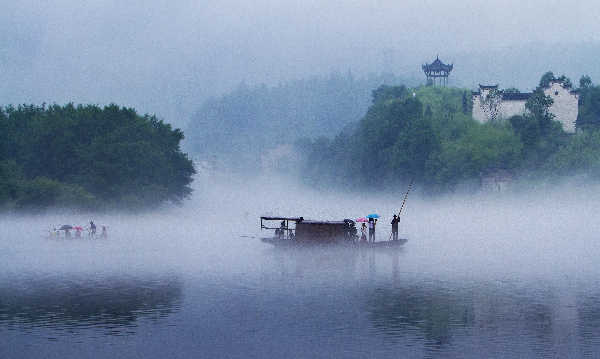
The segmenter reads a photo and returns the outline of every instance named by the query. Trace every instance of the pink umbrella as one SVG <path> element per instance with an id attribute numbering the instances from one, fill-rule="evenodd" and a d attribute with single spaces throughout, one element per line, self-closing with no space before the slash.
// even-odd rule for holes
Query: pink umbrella
<path id="1" fill-rule="evenodd" d="M 72 227 L 76 230 L 82 230 L 84 229 L 80 226 L 79 226 Z"/>
<path id="2" fill-rule="evenodd" d="M 362 218 L 359 218 L 355 221 L 358 222 L 368 222 L 368 220 L 364 217 L 360 217 Z"/>

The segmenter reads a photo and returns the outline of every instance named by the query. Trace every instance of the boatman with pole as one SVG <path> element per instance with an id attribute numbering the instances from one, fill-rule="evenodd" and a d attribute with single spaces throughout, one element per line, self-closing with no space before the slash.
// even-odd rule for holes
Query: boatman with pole
<path id="1" fill-rule="evenodd" d="M 392 228 L 392 240 L 398 240 L 398 230 L 399 218 L 398 216 L 394 214 L 391 222 Z"/>
<path id="2" fill-rule="evenodd" d="M 412 186 L 414 179 L 411 179 L 410 183 L 409 183 L 407 191 L 404 196 L 400 209 L 397 216 L 394 214 L 392 222 L 391 221 L 392 227 L 392 231 L 391 236 L 393 240 L 397 240 L 398 238 L 398 225 L 400 221 L 400 217 L 403 210 L 405 206 L 407 198 Z"/>

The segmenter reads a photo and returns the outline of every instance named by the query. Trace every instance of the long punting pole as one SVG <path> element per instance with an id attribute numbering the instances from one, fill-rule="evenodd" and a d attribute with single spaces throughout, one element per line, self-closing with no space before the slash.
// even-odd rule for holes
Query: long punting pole
<path id="1" fill-rule="evenodd" d="M 401 205 L 401 207 L 398 213 L 398 222 L 400 222 L 400 216 L 405 205 L 407 198 L 412 186 L 414 179 L 414 177 L 409 184 L 407 191 L 404 196 L 403 201 Z M 392 233 L 390 233 L 388 240 L 390 240 L 392 236 Z"/>
<path id="2" fill-rule="evenodd" d="M 401 207 L 398 214 L 398 220 L 400 220 L 400 216 L 405 205 L 407 198 L 412 186 L 414 179 L 414 177 L 409 184 L 407 191 L 405 194 Z"/>

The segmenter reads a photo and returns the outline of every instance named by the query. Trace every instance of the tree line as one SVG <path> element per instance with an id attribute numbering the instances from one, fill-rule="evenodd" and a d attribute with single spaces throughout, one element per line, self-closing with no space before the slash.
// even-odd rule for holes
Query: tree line
<path id="1" fill-rule="evenodd" d="M 195 172 L 192 162 L 179 148 L 184 136 L 183 132 L 150 115 L 138 115 L 134 109 L 113 105 L 106 106 L 66 104 L 45 106 L 25 105 L 0 108 L 0 209 L 35 209 L 59 206 L 93 209 L 126 206 L 138 208 L 157 205 L 166 201 L 179 202 L 190 195 L 192 176 Z"/>
<path id="2" fill-rule="evenodd" d="M 229 166 L 241 166 L 247 170 L 256 166 L 256 162 L 264 151 L 282 144 L 290 144 L 302 137 L 312 138 L 324 134 L 334 135 L 339 129 L 359 120 L 370 105 L 369 95 L 372 89 L 382 83 L 401 83 L 400 79 L 390 74 L 375 75 L 366 77 L 356 77 L 351 74 L 332 73 L 328 76 L 310 78 L 282 83 L 276 86 L 249 86 L 243 84 L 228 94 L 205 101 L 192 118 L 185 132 L 189 135 L 186 145 L 192 152 L 200 156 L 216 156 L 219 161 Z"/>
<path id="3" fill-rule="evenodd" d="M 525 114 L 501 120 L 479 123 L 472 118 L 471 92 L 464 89 L 431 87 L 382 86 L 373 91 L 371 105 L 363 118 L 353 127 L 342 130 L 333 140 L 325 137 L 299 140 L 295 145 L 304 155 L 303 176 L 311 185 L 374 186 L 383 188 L 416 180 L 427 192 L 436 193 L 456 190 L 460 185 L 471 184 L 478 187 L 482 178 L 495 173 L 509 173 L 512 178 L 546 179 L 558 176 L 582 175 L 594 179 L 600 179 L 600 86 L 595 86 L 589 77 L 583 75 L 577 90 L 579 98 L 579 114 L 576 125 L 578 130 L 576 134 L 567 134 L 549 110 L 553 100 L 544 94 L 543 89 L 551 80 L 558 80 L 568 87 L 572 87 L 571 81 L 564 76 L 556 77 L 550 72 L 543 75 L 539 85 L 527 100 Z"/>

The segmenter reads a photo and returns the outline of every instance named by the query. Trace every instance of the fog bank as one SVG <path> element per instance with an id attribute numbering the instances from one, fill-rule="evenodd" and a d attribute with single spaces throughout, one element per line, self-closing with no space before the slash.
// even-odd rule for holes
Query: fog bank
<path id="1" fill-rule="evenodd" d="M 91 219 L 89 214 L 4 215 L 0 219 L 0 260 L 4 263 L 5 273 L 87 273 L 95 275 L 167 272 L 227 276 L 255 275 L 272 249 L 257 238 L 272 234 L 260 232 L 259 219 L 261 215 L 300 216 L 309 219 L 336 220 L 359 217 L 374 212 L 382 216 L 377 228 L 377 240 L 389 238 L 391 215 L 397 212 L 401 204 L 404 188 L 395 193 L 378 193 L 369 189 L 353 193 L 316 191 L 282 177 L 266 176 L 252 179 L 232 178 L 225 175 L 200 173 L 198 177 L 194 197 L 182 206 L 140 214 L 101 214 L 93 216 L 95 223 L 109 225 L 109 240 L 50 240 L 43 237 L 47 229 L 58 224 L 84 224 Z M 600 252 L 600 246 L 595 239 L 600 227 L 595 217 L 595 207 L 600 197 L 597 184 L 577 188 L 563 187 L 531 193 L 503 193 L 464 195 L 453 195 L 438 199 L 420 196 L 418 188 L 410 194 L 400 226 L 400 236 L 410 239 L 399 254 L 402 271 L 451 278 L 502 278 L 539 277 L 548 279 L 583 278 L 600 274 L 596 259 Z"/>
<path id="2" fill-rule="evenodd" d="M 394 2 L 386 0 L 345 2 L 341 1 L 256 1 L 248 3 L 235 0 L 193 2 L 185 0 L 144 2 L 139 0 L 125 2 L 96 0 L 83 2 L 69 0 L 38 2 L 24 0 L 6 3 L 0 18 L 0 59 L 2 63 L 0 93 L 4 104 L 70 102 L 105 104 L 111 102 L 136 107 L 140 113 L 150 112 L 181 126 L 207 96 L 222 94 L 242 82 L 274 85 L 281 81 L 350 70 L 357 74 L 392 72 L 402 75 L 421 76 L 420 64 L 439 54 L 446 62 L 456 62 L 455 84 L 471 86 L 479 81 L 498 81 L 507 86 L 535 86 L 510 75 L 523 68 L 536 73 L 526 78 L 535 79 L 546 69 L 578 77 L 581 71 L 592 71 L 591 76 L 599 75 L 591 64 L 598 53 L 600 7 L 596 2 L 582 1 L 572 4 L 538 0 L 528 2 L 510 1 L 479 2 L 413 1 Z M 556 43 L 568 46 L 584 44 L 582 49 L 566 52 L 555 48 Z M 527 52 L 532 43 L 537 43 L 542 51 Z M 502 74 L 496 80 L 492 74 Z"/>

